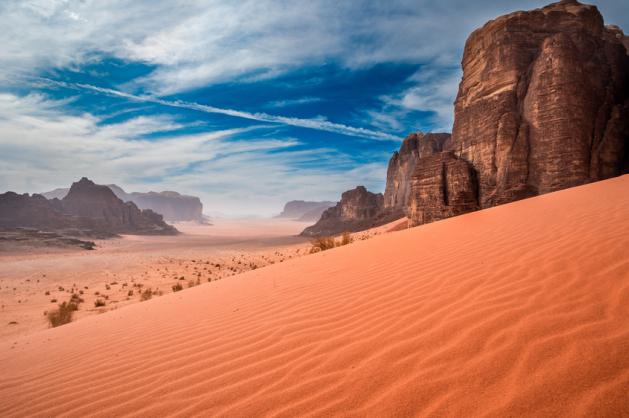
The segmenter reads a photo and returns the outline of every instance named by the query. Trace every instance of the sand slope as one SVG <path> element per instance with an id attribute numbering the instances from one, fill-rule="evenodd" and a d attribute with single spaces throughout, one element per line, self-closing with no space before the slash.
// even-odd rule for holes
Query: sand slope
<path id="1" fill-rule="evenodd" d="M 111 416 L 213 415 L 218 416 L 493 416 L 629 416 L 629 175 L 619 178 L 530 199 L 391 234 L 239 275 L 229 280 L 215 282 L 0 344 L 0 416 L 100 415 Z"/>

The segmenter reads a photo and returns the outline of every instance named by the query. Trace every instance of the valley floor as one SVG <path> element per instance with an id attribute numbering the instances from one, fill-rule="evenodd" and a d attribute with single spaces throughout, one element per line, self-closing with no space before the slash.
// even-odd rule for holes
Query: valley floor
<path id="1" fill-rule="evenodd" d="M 172 292 L 172 286 L 179 283 L 185 288 L 286 260 L 307 253 L 310 247 L 308 240 L 296 236 L 308 223 L 274 219 L 216 219 L 213 225 L 200 225 L 193 223 L 181 223 L 176 226 L 183 233 L 176 236 L 125 236 L 121 238 L 96 241 L 97 246 L 95 250 L 26 247 L 20 246 L 11 251 L 0 251 L 0 341 L 44 329 L 49 326 L 44 312 L 56 308 L 59 303 L 69 300 L 74 292 L 84 300 L 74 317 L 78 319 L 139 302 L 142 294 L 148 289 L 156 295 Z M 96 308 L 94 302 L 99 299 L 105 302 L 105 306 Z"/>
<path id="2" fill-rule="evenodd" d="M 71 324 L 0 341 L 0 416 L 193 416 L 484 416 L 499 417 L 514 416 L 557 417 L 628 416 L 629 404 L 629 175 L 485 210 L 394 233 L 255 270 L 82 319 Z"/>

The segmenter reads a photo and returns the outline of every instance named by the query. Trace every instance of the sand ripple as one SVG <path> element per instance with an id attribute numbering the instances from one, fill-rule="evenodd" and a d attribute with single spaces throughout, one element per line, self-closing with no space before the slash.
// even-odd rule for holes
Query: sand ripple
<path id="1" fill-rule="evenodd" d="M 629 178 L 624 177 L 522 201 L 366 241 L 246 273 L 229 280 L 210 283 L 0 345 L 0 416 L 255 416 L 472 416 L 495 417 L 521 416 L 612 417 L 629 415 Z"/>

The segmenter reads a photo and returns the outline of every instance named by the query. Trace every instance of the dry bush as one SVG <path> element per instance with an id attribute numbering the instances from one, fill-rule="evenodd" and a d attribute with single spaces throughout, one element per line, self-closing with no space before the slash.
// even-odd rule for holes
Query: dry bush
<path id="1" fill-rule="evenodd" d="M 71 323 L 74 311 L 78 310 L 78 303 L 70 301 L 71 302 L 64 302 L 58 305 L 58 308 L 52 311 L 48 312 L 47 317 L 49 322 L 52 327 L 56 327 L 64 324 Z"/>
<path id="2" fill-rule="evenodd" d="M 325 236 L 315 238 L 311 242 L 312 246 L 310 252 L 312 253 L 320 251 L 323 251 L 334 248 L 336 245 L 335 241 L 333 237 Z"/>
<path id="3" fill-rule="evenodd" d="M 174 292 L 175 292 L 183 290 L 183 285 L 182 287 L 181 283 L 178 283 L 172 286 L 173 293 Z"/>
<path id="4" fill-rule="evenodd" d="M 95 307 L 104 307 L 106 304 L 105 300 L 99 299 L 97 299 L 94 303 Z"/>
<path id="5" fill-rule="evenodd" d="M 153 297 L 153 293 L 152 289 L 148 288 L 142 292 L 141 295 L 140 299 L 141 301 L 145 301 L 150 299 Z"/>
<path id="6" fill-rule="evenodd" d="M 341 242 L 337 245 L 342 246 L 347 245 L 353 242 L 353 239 L 350 233 L 350 232 L 345 231 L 342 235 Z"/>

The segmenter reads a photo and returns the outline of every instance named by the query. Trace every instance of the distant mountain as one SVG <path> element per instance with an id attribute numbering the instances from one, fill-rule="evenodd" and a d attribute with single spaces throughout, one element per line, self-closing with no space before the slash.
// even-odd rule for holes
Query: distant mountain
<path id="1" fill-rule="evenodd" d="M 162 215 L 164 219 L 171 222 L 182 221 L 191 221 L 204 222 L 203 213 L 203 205 L 198 197 L 183 195 L 177 192 L 171 191 L 141 193 L 137 192 L 128 193 L 120 187 L 114 184 L 106 185 L 119 199 L 125 202 L 132 202 L 140 209 L 149 209 Z M 68 193 L 69 189 L 59 188 L 52 191 L 42 193 L 47 199 L 64 198 Z"/>
<path id="2" fill-rule="evenodd" d="M 120 234 L 140 234 L 171 235 L 179 232 L 173 227 L 165 223 L 162 216 L 150 210 L 140 210 L 133 202 L 124 202 L 115 195 L 109 187 L 95 184 L 84 176 L 80 181 L 73 183 L 66 196 L 62 199 L 55 198 L 49 200 L 41 195 L 18 194 L 9 192 L 0 195 L 0 228 L 36 228 L 49 231 L 65 231 L 72 235 L 105 237 Z"/>
<path id="3" fill-rule="evenodd" d="M 303 221 L 315 221 L 319 219 L 321 215 L 326 209 L 335 205 L 335 202 L 325 201 L 312 201 L 294 200 L 286 203 L 283 210 L 276 218 L 288 218 Z"/>

